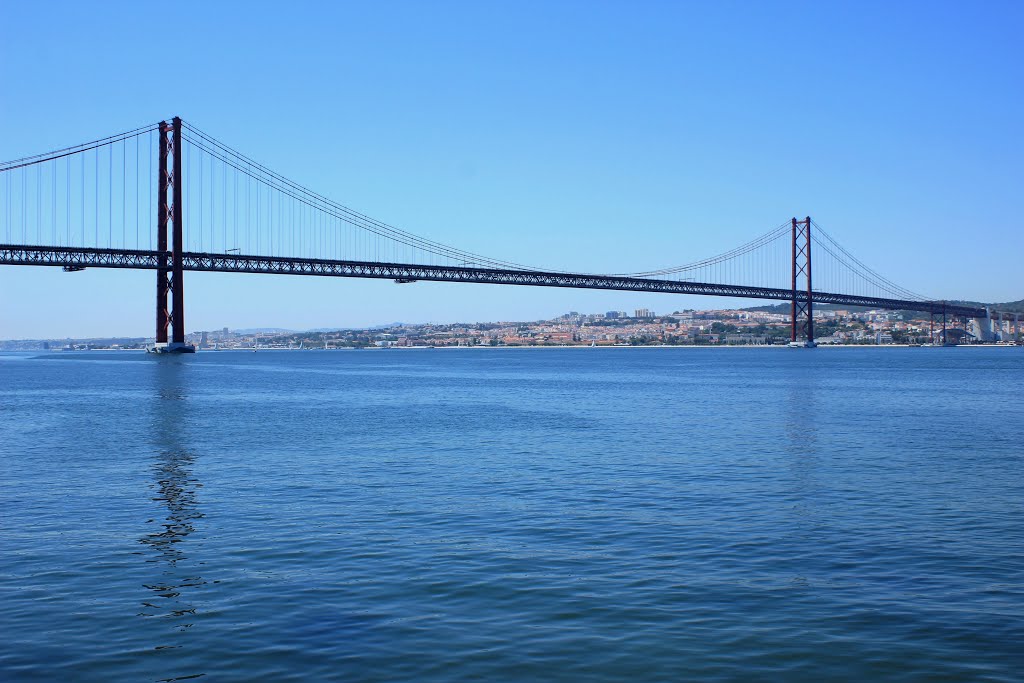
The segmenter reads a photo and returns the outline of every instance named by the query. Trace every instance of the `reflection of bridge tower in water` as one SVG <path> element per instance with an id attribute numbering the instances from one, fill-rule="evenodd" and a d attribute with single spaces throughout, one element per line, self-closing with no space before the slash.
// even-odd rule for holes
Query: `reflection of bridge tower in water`
<path id="1" fill-rule="evenodd" d="M 180 383 L 179 363 L 169 360 L 153 365 L 155 395 L 152 400 L 152 421 L 155 453 L 151 466 L 153 499 L 167 510 L 163 520 L 153 519 L 149 523 L 161 525 L 138 540 L 153 552 L 148 561 L 160 574 L 144 586 L 153 593 L 143 604 L 141 616 L 168 618 L 177 631 L 191 627 L 196 608 L 184 597 L 188 589 L 202 585 L 206 582 L 192 570 L 184 542 L 195 530 L 195 523 L 203 517 L 197 498 L 197 489 L 201 486 L 193 471 L 196 455 L 182 443 L 181 427 L 184 423 L 187 395 Z"/>

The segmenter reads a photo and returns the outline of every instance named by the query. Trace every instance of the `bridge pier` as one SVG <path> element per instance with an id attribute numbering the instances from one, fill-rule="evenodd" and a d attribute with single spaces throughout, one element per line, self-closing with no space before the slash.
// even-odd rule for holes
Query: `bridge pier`
<path id="1" fill-rule="evenodd" d="M 965 318 L 965 332 L 972 328 L 976 331 L 975 338 L 982 343 L 986 342 L 990 342 L 994 340 L 993 328 L 990 310 L 987 306 L 985 309 L 986 316 L 982 317 L 971 318 L 969 321 Z"/>
<path id="2" fill-rule="evenodd" d="M 181 118 L 175 117 L 169 127 L 164 120 L 159 125 L 158 204 L 157 229 L 158 260 L 156 298 L 156 325 L 155 344 L 147 350 L 156 353 L 195 353 L 195 347 L 185 343 L 183 282 L 183 227 Z M 168 221 L 172 228 L 170 263 L 168 267 Z M 168 171 L 168 155 L 173 158 L 172 171 Z M 172 304 L 169 313 L 167 303 L 168 292 L 171 296 Z M 168 343 L 168 326 L 173 332 Z M 171 193 L 170 204 L 167 199 L 169 189 Z"/>
<path id="3" fill-rule="evenodd" d="M 997 323 L 997 336 L 996 341 L 1002 342 L 1006 340 L 1007 334 L 1006 323 L 1002 311 L 996 311 Z"/>

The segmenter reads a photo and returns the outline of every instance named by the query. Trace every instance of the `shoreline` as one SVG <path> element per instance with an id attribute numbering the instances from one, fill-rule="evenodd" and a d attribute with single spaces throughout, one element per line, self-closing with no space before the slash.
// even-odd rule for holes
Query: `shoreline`
<path id="1" fill-rule="evenodd" d="M 772 349 L 793 349 L 787 345 L 602 345 L 597 346 L 573 345 L 524 345 L 520 346 L 424 346 L 359 347 L 315 348 L 259 348 L 197 349 L 197 353 L 241 352 L 245 353 L 260 352 L 312 351 L 316 352 L 335 351 L 464 351 L 475 350 L 498 351 L 577 350 L 612 349 L 617 350 L 664 350 L 668 349 L 697 350 L 729 349 L 733 350 Z M 877 345 L 855 344 L 825 344 L 813 347 L 817 349 L 893 349 L 926 348 L 1011 349 L 1024 348 L 1024 345 L 1006 344 L 976 344 L 945 347 L 941 346 L 924 347 L 917 344 L 893 344 Z M 0 351 L 4 354 L 73 354 L 95 352 L 118 352 L 133 353 L 146 352 L 142 349 L 105 348 L 75 350 L 49 349 Z"/>
<path id="2" fill-rule="evenodd" d="M 794 349 L 786 345 L 607 345 L 593 347 L 578 345 L 554 345 L 548 346 L 538 345 L 536 346 L 430 346 L 354 347 L 298 349 L 294 348 L 261 348 L 197 349 L 197 353 L 241 352 L 247 353 L 262 352 L 313 351 L 317 352 L 336 351 L 456 351 L 482 350 L 491 351 L 584 350 L 606 349 L 623 350 L 664 350 L 668 349 L 697 350 L 729 349 L 733 350 L 748 349 Z M 1024 347 L 1010 344 L 980 344 L 945 347 L 941 346 L 925 347 L 915 344 L 897 344 L 875 345 L 851 344 L 830 344 L 813 347 L 817 349 L 897 349 L 920 348 L 960 348 L 983 349 L 1002 348 L 1011 349 Z M 2 352 L 6 353 L 31 353 L 62 354 L 100 352 L 144 352 L 144 349 L 128 349 L 97 348 L 78 350 L 31 350 Z"/>

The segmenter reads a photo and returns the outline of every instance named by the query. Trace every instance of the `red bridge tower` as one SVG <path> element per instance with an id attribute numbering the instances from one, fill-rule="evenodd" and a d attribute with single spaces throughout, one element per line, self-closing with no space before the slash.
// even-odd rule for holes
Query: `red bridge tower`
<path id="1" fill-rule="evenodd" d="M 194 345 L 185 344 L 183 278 L 182 164 L 181 119 L 175 116 L 170 126 L 164 120 L 159 123 L 159 143 L 157 231 L 158 262 L 156 296 L 156 327 L 155 344 L 148 350 L 158 353 L 191 353 L 195 351 Z M 168 266 L 168 222 L 172 227 L 170 262 Z M 172 305 L 169 312 L 167 305 L 168 291 L 171 295 Z M 172 328 L 172 340 L 168 342 L 168 326 Z M 172 170 L 168 170 L 168 157 L 172 157 Z"/>
<path id="2" fill-rule="evenodd" d="M 791 345 L 797 344 L 801 336 L 805 340 L 803 346 L 814 347 L 812 276 L 811 237 L 811 217 L 799 220 L 794 217 L 792 221 L 792 288 L 791 311 Z"/>

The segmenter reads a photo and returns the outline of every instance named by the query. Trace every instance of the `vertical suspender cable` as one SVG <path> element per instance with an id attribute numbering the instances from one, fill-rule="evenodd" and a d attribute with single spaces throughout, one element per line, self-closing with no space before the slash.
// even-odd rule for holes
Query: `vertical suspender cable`
<path id="1" fill-rule="evenodd" d="M 127 141 L 121 141 L 122 155 L 122 183 L 121 187 L 122 205 L 122 220 L 121 224 L 122 230 L 122 242 L 121 247 L 126 248 L 127 244 L 126 221 L 126 161 Z"/>
<path id="2" fill-rule="evenodd" d="M 152 140 L 152 130 L 149 131 L 148 138 L 148 168 L 147 175 L 149 179 L 148 205 L 147 216 L 152 216 L 153 183 L 152 166 L 153 149 Z M 147 229 L 147 233 L 149 236 L 148 243 L 151 250 L 153 247 L 152 234 L 153 230 Z"/>
<path id="3" fill-rule="evenodd" d="M 65 194 L 66 239 L 66 245 L 70 247 L 71 243 L 70 227 L 71 193 L 70 188 L 71 184 L 70 173 L 71 160 L 70 156 L 66 158 L 66 166 L 65 179 L 66 183 Z"/>
<path id="4" fill-rule="evenodd" d="M 140 141 L 137 135 L 135 141 L 135 200 L 136 218 L 135 225 L 136 229 L 135 244 L 135 248 L 141 248 L 139 236 L 140 224 L 140 205 L 139 198 L 140 182 L 139 177 L 140 173 L 139 166 L 139 155 Z"/>
<path id="5" fill-rule="evenodd" d="M 42 169 L 42 165 L 36 165 L 36 180 L 35 184 L 36 190 L 36 210 L 34 224 L 34 238 L 42 242 L 42 199 L 41 195 L 42 177 L 41 173 Z"/>
<path id="6" fill-rule="evenodd" d="M 81 234 L 81 246 L 86 246 L 87 240 L 85 236 L 86 232 L 86 192 L 85 154 L 83 153 L 80 158 L 80 181 L 81 211 L 80 226 Z"/>
<path id="7" fill-rule="evenodd" d="M 204 228 L 203 223 L 203 154 L 202 150 L 197 150 L 198 168 L 198 200 L 196 208 L 199 221 L 198 239 L 199 241 L 199 251 L 203 251 L 203 232 Z"/>
<path id="8" fill-rule="evenodd" d="M 56 199 L 57 185 L 57 176 L 58 162 L 54 161 L 50 163 L 51 177 L 51 219 L 53 238 L 53 244 L 59 244 L 57 236 L 57 203 Z"/>
<path id="9" fill-rule="evenodd" d="M 222 232 L 223 236 L 222 241 L 222 250 L 226 252 L 228 240 L 227 237 L 227 209 L 228 205 L 227 198 L 227 167 L 222 165 Z"/>
<path id="10" fill-rule="evenodd" d="M 210 252 L 216 252 L 215 239 L 215 209 L 216 205 L 215 184 L 215 171 L 214 160 L 211 155 L 210 162 L 210 173 L 209 177 L 210 187 L 209 195 L 210 217 Z"/>
<path id="11" fill-rule="evenodd" d="M 246 224 L 245 228 L 246 232 L 246 248 L 247 250 L 251 249 L 251 209 L 251 178 L 247 173 L 246 178 L 246 200 L 245 204 L 246 216 Z"/>
<path id="12" fill-rule="evenodd" d="M 112 184 L 113 180 L 112 169 L 112 157 L 113 151 L 112 146 L 108 146 L 108 184 L 107 188 L 108 194 L 108 246 L 112 246 L 112 231 L 113 197 Z"/>
<path id="13" fill-rule="evenodd" d="M 98 185 L 99 171 L 99 157 L 100 151 L 98 148 L 94 153 L 94 199 L 95 221 L 94 227 L 95 237 L 95 244 L 92 246 L 99 247 L 99 189 Z"/>

